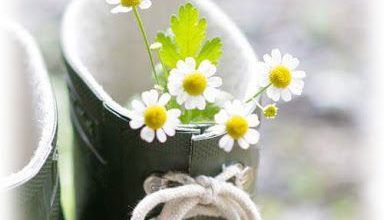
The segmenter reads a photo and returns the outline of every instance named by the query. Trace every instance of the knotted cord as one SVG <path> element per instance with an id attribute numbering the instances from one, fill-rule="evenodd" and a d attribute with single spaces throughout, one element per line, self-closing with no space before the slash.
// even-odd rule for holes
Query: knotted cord
<path id="1" fill-rule="evenodd" d="M 156 220 L 180 220 L 197 216 L 220 217 L 231 220 L 261 220 L 260 214 L 256 206 L 247 193 L 241 189 L 241 182 L 244 177 L 244 173 L 241 165 L 237 164 L 224 168 L 223 172 L 214 178 L 205 176 L 200 176 L 193 178 L 185 174 L 179 173 L 169 173 L 161 177 L 168 181 L 179 184 L 179 186 L 169 188 L 166 187 L 155 192 L 148 194 L 136 207 L 133 212 L 131 220 L 144 220 L 150 211 L 159 205 L 164 204 L 162 211 Z M 234 184 L 227 181 L 234 179 Z"/>

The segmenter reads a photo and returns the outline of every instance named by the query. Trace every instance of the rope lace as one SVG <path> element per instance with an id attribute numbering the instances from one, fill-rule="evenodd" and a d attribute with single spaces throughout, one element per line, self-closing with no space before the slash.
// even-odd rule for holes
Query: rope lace
<path id="1" fill-rule="evenodd" d="M 182 173 L 169 173 L 163 176 L 167 181 L 180 184 L 178 186 L 170 188 L 166 187 L 157 191 L 147 195 L 136 207 L 133 212 L 131 220 L 144 220 L 150 211 L 159 205 L 165 203 L 162 211 L 156 220 L 180 220 L 199 216 L 216 217 L 220 217 L 231 220 L 261 220 L 260 214 L 256 206 L 246 192 L 241 189 L 242 185 L 241 183 L 244 173 L 241 165 L 237 164 L 224 168 L 223 172 L 214 178 L 205 176 L 201 176 L 194 178 Z M 229 182 L 233 178 L 235 185 Z"/>

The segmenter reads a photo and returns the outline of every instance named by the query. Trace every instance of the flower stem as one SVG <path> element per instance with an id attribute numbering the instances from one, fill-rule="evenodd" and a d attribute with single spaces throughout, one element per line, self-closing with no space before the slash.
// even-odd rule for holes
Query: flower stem
<path id="1" fill-rule="evenodd" d="M 272 84 L 267 85 L 266 87 L 264 87 L 251 98 L 245 102 L 248 103 L 252 101 L 268 89 Z"/>
<path id="2" fill-rule="evenodd" d="M 157 50 L 157 53 L 158 59 L 160 62 L 162 66 L 163 72 L 163 73 L 165 76 L 166 81 L 164 87 L 164 91 L 167 92 L 168 92 L 168 90 L 167 86 L 168 82 L 169 72 L 166 66 L 166 65 L 161 58 L 159 50 Z"/>
<path id="3" fill-rule="evenodd" d="M 264 110 L 264 107 L 259 104 L 261 103 L 257 102 L 256 101 L 256 106 L 262 110 Z"/>
<path id="4" fill-rule="evenodd" d="M 164 62 L 161 58 L 160 56 L 160 52 L 159 51 L 157 52 L 158 58 L 162 66 L 164 73 L 166 77 L 167 79 L 169 75 L 169 72 L 167 68 L 165 63 Z"/>
<path id="5" fill-rule="evenodd" d="M 157 75 L 155 67 L 155 64 L 152 53 L 150 49 L 150 45 L 149 42 L 144 26 L 143 22 L 139 13 L 136 6 L 134 6 L 133 9 L 134 14 L 136 18 L 136 20 L 140 30 L 143 37 L 147 52 L 148 53 L 154 76 L 155 79 L 157 84 L 159 85 L 159 81 Z"/>

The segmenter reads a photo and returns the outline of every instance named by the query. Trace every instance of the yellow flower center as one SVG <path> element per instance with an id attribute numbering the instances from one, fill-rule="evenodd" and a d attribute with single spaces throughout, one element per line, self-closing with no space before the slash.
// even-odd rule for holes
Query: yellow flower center
<path id="1" fill-rule="evenodd" d="M 157 106 L 152 106 L 147 108 L 144 113 L 144 116 L 145 124 L 149 127 L 155 130 L 158 129 L 162 128 L 165 123 L 167 119 L 167 112 L 165 108 L 161 106 L 159 106 L 155 105 Z"/>
<path id="2" fill-rule="evenodd" d="M 278 112 L 278 108 L 274 105 L 269 105 L 265 107 L 263 111 L 263 113 L 266 118 L 270 118 L 272 119 L 276 117 Z"/>
<path id="3" fill-rule="evenodd" d="M 248 132 L 249 126 L 247 121 L 244 117 L 240 116 L 233 116 L 227 121 L 226 126 L 226 130 L 229 136 L 230 136 L 234 139 L 239 139 L 243 137 Z"/>
<path id="4" fill-rule="evenodd" d="M 270 72 L 269 78 L 272 85 L 277 88 L 284 88 L 288 87 L 291 82 L 292 79 L 290 70 L 287 68 L 281 65 L 280 65 L 276 67 Z"/>
<path id="5" fill-rule="evenodd" d="M 121 5 L 127 7 L 131 7 L 140 5 L 141 1 L 142 0 L 121 0 Z"/>
<path id="6" fill-rule="evenodd" d="M 205 90 L 207 86 L 207 78 L 202 74 L 198 72 L 196 72 L 194 73 L 188 74 L 184 79 L 183 83 L 183 87 L 184 89 L 189 95 L 194 96 L 198 96 L 202 94 Z"/>

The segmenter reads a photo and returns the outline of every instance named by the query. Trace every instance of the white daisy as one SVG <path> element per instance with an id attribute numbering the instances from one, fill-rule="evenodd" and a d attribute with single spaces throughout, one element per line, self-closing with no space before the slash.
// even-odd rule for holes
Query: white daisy
<path id="1" fill-rule="evenodd" d="M 194 58 L 189 57 L 184 61 L 181 60 L 177 62 L 177 67 L 171 70 L 170 75 L 168 79 L 168 87 L 169 91 L 172 96 L 176 96 L 177 103 L 181 105 L 185 104 L 185 108 L 189 110 L 194 109 L 204 110 L 206 106 L 206 101 L 211 103 L 215 102 L 215 100 L 219 93 L 218 87 L 222 86 L 222 79 L 214 75 L 217 69 L 209 60 L 204 60 L 196 70 L 196 62 Z"/>
<path id="2" fill-rule="evenodd" d="M 216 125 L 207 130 L 216 134 L 226 134 L 219 140 L 219 147 L 223 149 L 227 152 L 229 152 L 232 150 L 235 140 L 242 149 L 248 149 L 250 145 L 258 143 L 260 136 L 259 132 L 255 129 L 260 123 L 257 115 L 249 112 L 244 104 L 237 100 L 226 103 L 224 109 L 215 115 L 215 119 Z"/>
<path id="3" fill-rule="evenodd" d="M 146 9 L 150 8 L 152 4 L 151 0 L 106 0 L 107 3 L 112 5 L 116 5 L 117 6 L 110 11 L 113 13 L 126 13 L 132 11 L 133 6 L 134 7 L 138 7 L 142 9 Z"/>
<path id="4" fill-rule="evenodd" d="M 267 54 L 263 56 L 264 62 L 259 62 L 258 67 L 261 73 L 260 86 L 265 87 L 269 86 L 267 89 L 267 96 L 276 102 L 281 98 L 288 103 L 292 98 L 292 94 L 297 95 L 301 95 L 304 85 L 303 77 L 304 79 L 306 75 L 305 71 L 300 71 L 296 70 L 299 64 L 299 59 L 292 57 L 289 53 L 282 56 L 280 51 L 277 49 L 273 50 L 271 55 Z"/>
<path id="5" fill-rule="evenodd" d="M 163 143 L 167 140 L 167 136 L 174 136 L 176 127 L 180 124 L 179 118 L 181 114 L 181 110 L 175 109 L 166 110 L 165 107 L 172 97 L 167 93 L 163 94 L 159 99 L 159 93 L 155 90 L 151 90 L 142 93 L 142 101 L 136 100 L 133 101 L 132 104 L 133 111 L 130 111 L 129 116 L 131 120 L 129 124 L 132 129 L 137 129 L 142 128 L 141 133 L 141 138 L 149 143 L 154 141 L 155 135 L 159 142 Z"/>

